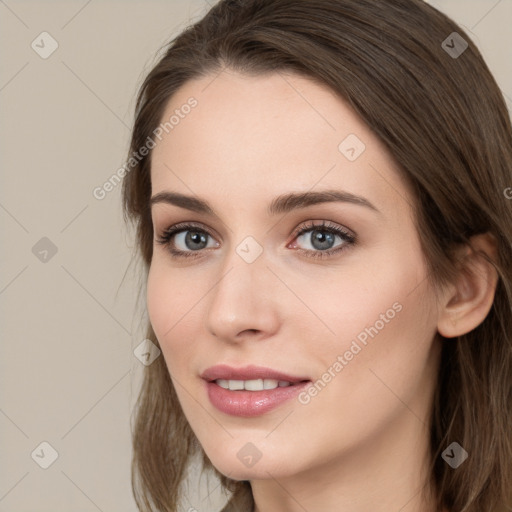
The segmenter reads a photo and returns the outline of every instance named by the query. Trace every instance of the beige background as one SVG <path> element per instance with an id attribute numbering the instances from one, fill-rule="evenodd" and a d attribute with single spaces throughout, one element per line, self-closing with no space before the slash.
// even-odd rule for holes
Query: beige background
<path id="1" fill-rule="evenodd" d="M 143 295 L 137 304 L 137 284 L 130 269 L 123 280 L 131 256 L 132 236 L 122 223 L 119 186 L 100 201 L 91 194 L 122 165 L 128 143 L 136 90 L 155 59 L 156 52 L 171 36 L 202 15 L 208 6 L 204 0 L 130 1 L 0 1 L 1 58 L 0 63 L 1 154 L 0 222 L 3 238 L 0 277 L 1 330 L 0 387 L 0 512 L 136 512 L 130 486 L 130 413 L 137 391 L 143 366 L 132 352 L 143 339 Z M 512 110 L 512 71 L 510 65 L 512 0 L 434 0 L 430 2 L 460 23 L 479 45 Z M 194 483 L 183 511 L 193 506 L 200 512 L 217 511 L 225 501 L 215 489 L 206 500 L 209 490 Z M 39 41 L 39 52 L 50 49 L 50 39 L 42 45 L 38 36 L 45 30 L 58 42 L 58 49 L 45 60 L 30 47 L 33 40 Z M 51 448 L 39 444 L 46 440 L 59 456 L 46 470 L 37 465 L 51 460 Z M 47 251 L 47 237 L 58 251 L 53 255 Z M 217 487 L 212 477 L 210 490 Z"/>

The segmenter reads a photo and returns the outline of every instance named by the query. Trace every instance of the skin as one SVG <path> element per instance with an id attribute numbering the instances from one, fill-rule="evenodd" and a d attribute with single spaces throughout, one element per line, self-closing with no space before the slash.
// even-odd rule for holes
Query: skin
<path id="1" fill-rule="evenodd" d="M 428 457 L 428 420 L 442 345 L 436 332 L 450 338 L 471 330 L 484 319 L 492 303 L 497 276 L 480 259 L 468 257 L 478 271 L 441 290 L 438 301 L 429 282 L 411 210 L 413 200 L 388 150 L 346 103 L 323 86 L 291 73 L 247 77 L 226 69 L 222 73 L 186 83 L 171 99 L 162 118 L 167 119 L 193 95 L 199 104 L 155 146 L 152 157 L 152 196 L 167 190 L 197 196 L 209 202 L 218 217 L 159 202 L 151 208 L 156 239 L 171 226 L 189 220 L 212 232 L 207 248 L 196 251 L 197 258 L 176 258 L 156 240 L 147 283 L 148 313 L 187 420 L 214 466 L 229 478 L 251 481 L 257 511 L 316 512 L 328 510 L 426 512 L 435 510 L 425 486 Z M 402 307 L 362 348 L 307 405 L 293 399 L 258 417 L 244 418 L 223 414 L 210 403 L 200 373 L 219 362 L 237 367 L 255 363 L 316 381 L 349 349 L 353 340 L 397 303 Z M 343 190 L 367 198 L 380 212 L 356 204 L 332 202 L 300 208 L 284 214 L 270 216 L 265 209 L 274 197 L 290 192 L 317 191 L 327 189 Z M 305 253 L 322 252 L 311 242 L 312 229 L 297 239 L 293 234 L 309 221 L 325 221 L 357 234 L 356 244 L 323 259 L 308 258 Z M 355 134 L 367 147 L 355 161 L 349 161 L 337 147 L 350 134 Z M 235 250 L 247 236 L 252 236 L 264 250 L 254 262 L 246 263 Z M 250 468 L 241 463 L 236 453 L 250 441 L 261 453 L 261 459 Z M 193 253 L 182 235 L 175 237 L 175 248 Z M 492 241 L 483 237 L 474 240 L 482 250 L 492 252 Z M 337 235 L 329 248 L 347 243 Z"/>

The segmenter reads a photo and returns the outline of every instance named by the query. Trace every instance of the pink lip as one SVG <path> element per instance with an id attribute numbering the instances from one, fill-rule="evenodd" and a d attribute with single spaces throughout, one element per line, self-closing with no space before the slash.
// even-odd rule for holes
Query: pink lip
<path id="1" fill-rule="evenodd" d="M 291 382 L 292 383 L 298 383 L 302 381 L 309 380 L 307 377 L 300 377 L 292 376 L 270 368 L 254 365 L 250 365 L 239 368 L 235 368 L 224 364 L 220 364 L 209 368 L 202 373 L 201 377 L 208 381 L 213 381 L 218 379 L 233 380 L 271 379 Z"/>
<path id="2" fill-rule="evenodd" d="M 212 405 L 222 412 L 233 416 L 252 417 L 266 413 L 295 396 L 311 383 L 308 379 L 292 376 L 269 368 L 251 365 L 239 369 L 223 365 L 216 365 L 203 372 L 201 376 L 205 381 L 206 391 Z M 287 381 L 293 383 L 291 385 L 270 390 L 254 391 L 238 390 L 234 391 L 222 388 L 213 381 L 218 379 L 233 380 L 272 379 L 280 381 Z"/>
<path id="3" fill-rule="evenodd" d="M 235 416 L 252 417 L 260 415 L 270 411 L 280 405 L 284 402 L 294 397 L 312 382 L 303 382 L 284 387 L 278 387 L 271 390 L 253 391 L 239 390 L 233 391 L 222 388 L 214 382 L 205 382 L 206 388 L 210 403 L 223 413 Z"/>

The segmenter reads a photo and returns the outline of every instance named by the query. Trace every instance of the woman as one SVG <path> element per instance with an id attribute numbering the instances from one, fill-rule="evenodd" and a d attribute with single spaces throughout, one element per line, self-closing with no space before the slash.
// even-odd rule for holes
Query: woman
<path id="1" fill-rule="evenodd" d="M 475 512 L 512 510 L 512 412 L 512 202 L 512 129 L 503 97 L 474 43 L 453 21 L 420 0 L 220 0 L 207 15 L 176 38 L 146 78 L 139 93 L 130 151 L 134 163 L 123 183 L 125 216 L 136 224 L 138 245 L 147 277 L 148 337 L 163 353 L 147 367 L 134 419 L 132 481 L 139 510 L 175 511 L 182 500 L 187 467 L 194 454 L 201 454 L 204 469 L 212 469 L 232 496 L 223 511 L 340 511 Z"/>

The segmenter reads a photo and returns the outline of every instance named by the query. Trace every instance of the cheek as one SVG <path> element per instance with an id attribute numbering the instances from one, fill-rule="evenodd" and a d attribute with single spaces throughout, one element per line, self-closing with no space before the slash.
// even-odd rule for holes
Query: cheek
<path id="1" fill-rule="evenodd" d="M 311 398 L 311 405 L 320 415 L 324 411 L 332 411 L 331 426 L 333 430 L 341 428 L 346 440 L 357 434 L 363 438 L 404 412 L 404 403 L 416 417 L 424 417 L 424 411 L 431 399 L 431 384 L 435 381 L 436 355 L 432 341 L 436 330 L 426 283 L 416 269 L 409 262 L 409 266 L 397 266 L 382 274 L 379 279 L 366 283 L 366 287 L 354 287 L 347 296 L 327 305 L 323 312 L 337 336 L 334 342 L 329 343 L 325 340 L 316 346 L 325 373 L 315 376 L 319 380 L 317 396 Z"/>
<path id="2" fill-rule="evenodd" d="M 309 337 L 316 332 L 316 338 L 327 351 L 348 349 L 352 340 L 359 339 L 363 344 L 374 336 L 396 329 L 398 325 L 403 326 L 409 314 L 417 313 L 419 318 L 424 318 L 426 313 L 424 305 L 419 303 L 418 291 L 426 292 L 420 284 L 424 280 L 425 272 L 420 258 L 414 258 L 410 252 L 408 260 L 402 255 L 389 251 L 386 259 L 382 252 L 364 258 L 359 255 L 345 265 L 334 269 L 330 272 L 304 273 L 299 280 L 295 279 L 294 291 L 307 304 L 309 312 L 296 305 L 296 312 L 289 310 L 290 320 L 294 313 L 297 318 L 305 314 L 310 326 Z"/>
<path id="3" fill-rule="evenodd" d="M 195 341 L 198 337 L 196 332 L 201 324 L 199 318 L 201 307 L 200 301 L 206 291 L 201 288 L 201 279 L 196 278 L 192 287 L 189 279 L 183 271 L 170 269 L 156 258 L 152 264 L 149 271 L 147 283 L 147 309 L 150 322 L 162 349 L 163 355 L 169 365 L 171 361 L 169 355 L 172 350 L 172 364 L 177 367 L 177 362 L 193 350 Z"/>
<path id="4" fill-rule="evenodd" d="M 309 331 L 301 330 L 312 342 L 308 350 L 312 359 L 318 360 L 317 370 L 326 372 L 315 377 L 333 383 L 325 398 L 333 399 L 338 396 L 357 401 L 363 399 L 378 404 L 375 395 L 381 392 L 384 399 L 387 393 L 393 401 L 393 394 L 379 381 L 379 376 L 400 396 L 399 391 L 407 395 L 428 372 L 427 366 L 431 363 L 430 353 L 436 328 L 432 305 L 432 295 L 425 280 L 426 272 L 420 252 L 391 250 L 386 258 L 379 252 L 379 261 L 364 261 L 364 264 L 347 266 L 347 271 L 337 271 L 330 280 L 323 279 L 311 294 L 311 279 L 304 280 L 297 293 L 308 297 L 308 305 L 317 317 L 309 316 Z"/>
<path id="5" fill-rule="evenodd" d="M 170 285 L 170 281 L 161 267 L 157 262 L 153 261 L 150 268 L 147 281 L 147 307 L 149 318 L 156 335 L 161 343 L 163 340 L 163 334 L 172 327 L 173 323 L 174 314 L 176 302 L 173 296 L 172 289 Z"/>

